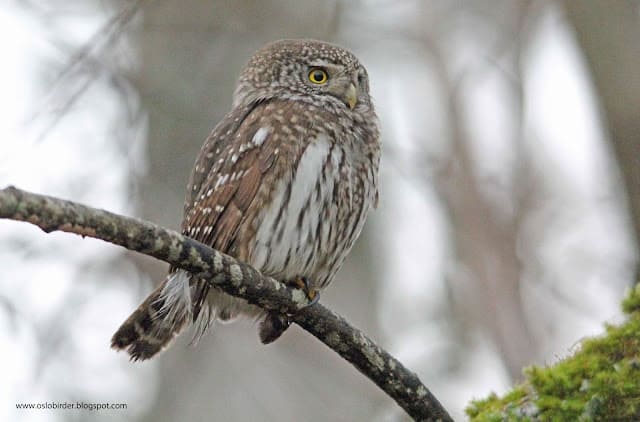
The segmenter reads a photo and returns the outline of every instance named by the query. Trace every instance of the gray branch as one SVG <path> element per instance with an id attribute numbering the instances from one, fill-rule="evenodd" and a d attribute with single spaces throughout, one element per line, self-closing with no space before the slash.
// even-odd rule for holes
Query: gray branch
<path id="1" fill-rule="evenodd" d="M 427 421 L 453 421 L 448 413 L 414 373 L 340 316 L 318 303 L 308 307 L 307 295 L 296 289 L 288 288 L 274 279 L 263 275 L 252 267 L 178 233 L 138 219 L 123 216 L 57 198 L 31 193 L 12 187 L 0 190 L 0 218 L 29 222 L 39 227 L 46 232 L 62 231 L 100 239 L 158 259 L 188 271 L 201 278 L 210 280 L 211 284 L 229 294 L 246 300 L 265 309 L 293 315 L 291 319 L 321 341 L 353 365 L 399 404 L 414 420 Z"/>

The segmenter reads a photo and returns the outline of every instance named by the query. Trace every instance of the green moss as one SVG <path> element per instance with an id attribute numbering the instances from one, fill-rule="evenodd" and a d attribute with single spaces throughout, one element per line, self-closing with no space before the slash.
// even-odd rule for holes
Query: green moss
<path id="1" fill-rule="evenodd" d="M 631 292 L 627 296 L 623 301 L 622 305 L 624 312 L 629 314 L 640 311 L 640 281 Z"/>
<path id="2" fill-rule="evenodd" d="M 549 367 L 532 367 L 525 370 L 525 381 L 503 397 L 492 394 L 486 399 L 472 401 L 466 410 L 471 420 L 476 421 L 589 421 L 596 420 L 627 421 L 640 420 L 640 285 L 630 292 L 623 302 L 623 309 L 628 315 L 627 321 L 619 326 L 607 326 L 605 336 L 584 340 L 579 350 L 573 355 Z"/>

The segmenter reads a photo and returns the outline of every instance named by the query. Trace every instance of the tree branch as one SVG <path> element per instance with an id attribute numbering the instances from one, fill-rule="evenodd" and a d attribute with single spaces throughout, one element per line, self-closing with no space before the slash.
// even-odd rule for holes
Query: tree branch
<path id="1" fill-rule="evenodd" d="M 178 233 L 141 220 L 122 216 L 69 201 L 31 193 L 12 187 L 0 190 L 0 218 L 29 222 L 39 227 L 46 232 L 62 231 L 100 239 L 156 258 L 188 271 L 201 278 L 210 280 L 211 284 L 227 293 L 244 299 L 267 310 L 272 310 L 292 314 L 295 322 L 352 364 L 399 404 L 413 419 L 424 421 L 452 421 L 446 410 L 421 382 L 418 377 L 359 330 L 351 326 L 345 319 L 318 303 L 308 307 L 306 295 L 298 290 L 288 288 L 274 279 L 263 275 L 252 267 Z"/>

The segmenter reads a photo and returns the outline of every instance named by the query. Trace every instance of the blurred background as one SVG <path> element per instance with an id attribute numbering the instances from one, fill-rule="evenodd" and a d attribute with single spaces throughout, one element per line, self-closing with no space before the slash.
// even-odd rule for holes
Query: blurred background
<path id="1" fill-rule="evenodd" d="M 351 321 L 414 370 L 458 421 L 470 399 L 503 392 L 520 380 L 523 366 L 552 363 L 572 353 L 582 337 L 602 333 L 603 323 L 620 321 L 619 300 L 636 278 L 640 224 L 640 6 L 636 1 L 391 0 L 331 1 L 296 0 L 234 1 L 174 0 L 4 0 L 0 12 L 4 65 L 0 67 L 0 188 L 10 184 L 179 228 L 185 184 L 202 140 L 229 109 L 236 76 L 252 52 L 268 41 L 288 37 L 316 38 L 337 43 L 354 51 L 368 68 L 383 131 L 380 206 L 369 219 L 362 236 L 333 285 L 322 295 L 322 302 Z M 268 348 L 260 345 L 253 322 L 219 325 L 196 347 L 190 347 L 188 332 L 155 361 L 134 364 L 108 348 L 111 334 L 163 276 L 167 265 L 98 241 L 60 233 L 46 234 L 27 224 L 0 220 L 0 374 L 0 420 L 24 421 L 119 420 L 395 421 L 408 419 L 395 403 L 337 355 L 296 326 Z M 16 410 L 16 403 L 127 403 L 127 410 Z"/>

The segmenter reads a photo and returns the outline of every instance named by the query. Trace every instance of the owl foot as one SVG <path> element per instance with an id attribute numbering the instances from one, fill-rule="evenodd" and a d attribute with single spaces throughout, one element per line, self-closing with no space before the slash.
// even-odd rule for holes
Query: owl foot
<path id="1" fill-rule="evenodd" d="M 288 284 L 299 289 L 303 290 L 310 302 L 307 306 L 311 306 L 319 301 L 320 295 L 319 290 L 311 288 L 308 278 L 303 276 L 299 276 L 292 280 Z"/>
<path id="2" fill-rule="evenodd" d="M 271 343 L 278 339 L 288 328 L 291 324 L 291 315 L 283 314 L 270 310 L 260 323 L 259 330 L 259 336 L 262 343 L 267 344 Z M 319 301 L 320 295 L 319 290 L 311 288 L 308 279 L 305 277 L 299 276 L 293 280 L 285 283 L 290 286 L 302 290 L 310 301 L 307 306 L 311 306 Z"/>

